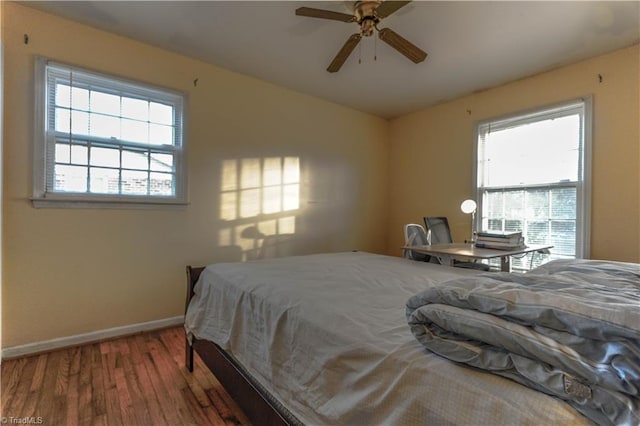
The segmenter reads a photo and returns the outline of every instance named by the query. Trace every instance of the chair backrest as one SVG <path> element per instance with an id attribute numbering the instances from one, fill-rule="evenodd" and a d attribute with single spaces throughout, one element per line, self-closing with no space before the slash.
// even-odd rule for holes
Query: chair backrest
<path id="1" fill-rule="evenodd" d="M 448 243 L 452 243 L 453 241 L 448 221 L 446 217 L 424 217 L 424 220 L 427 231 L 431 231 L 431 243 L 434 244 Z"/>
<path id="2" fill-rule="evenodd" d="M 405 246 L 428 245 L 427 233 L 422 225 L 418 224 L 405 224 L 404 228 Z M 405 250 L 404 257 L 414 260 L 421 261 L 429 261 L 431 256 L 415 252 L 412 250 Z"/>

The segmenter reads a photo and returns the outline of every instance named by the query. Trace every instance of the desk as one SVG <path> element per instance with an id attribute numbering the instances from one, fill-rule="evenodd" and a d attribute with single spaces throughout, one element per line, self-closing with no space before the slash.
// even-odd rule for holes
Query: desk
<path id="1" fill-rule="evenodd" d="M 440 244 L 407 246 L 403 246 L 402 250 L 411 250 L 440 258 L 446 264 L 453 266 L 453 258 L 467 260 L 485 260 L 495 258 L 501 258 L 501 271 L 510 272 L 511 268 L 510 256 L 523 254 L 533 252 L 545 251 L 553 247 L 552 245 L 532 245 L 512 250 L 503 250 L 483 248 L 479 248 L 472 244 L 464 243 L 454 243 L 450 244 Z"/>

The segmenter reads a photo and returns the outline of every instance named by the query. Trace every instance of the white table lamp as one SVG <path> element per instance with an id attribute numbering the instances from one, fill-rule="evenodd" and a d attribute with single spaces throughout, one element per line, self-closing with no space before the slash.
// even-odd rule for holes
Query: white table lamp
<path id="1" fill-rule="evenodd" d="M 471 238 L 470 243 L 475 243 L 475 216 L 477 205 L 475 201 L 470 199 L 466 199 L 468 200 L 463 201 L 461 205 L 461 209 L 463 213 L 472 215 L 471 226 Z"/>

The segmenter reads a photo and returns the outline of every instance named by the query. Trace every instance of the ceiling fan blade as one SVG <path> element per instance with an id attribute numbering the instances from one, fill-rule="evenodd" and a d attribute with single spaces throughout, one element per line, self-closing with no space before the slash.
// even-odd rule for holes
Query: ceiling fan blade
<path id="1" fill-rule="evenodd" d="M 408 1 L 385 1 L 379 6 L 375 9 L 376 15 L 380 18 L 384 18 L 390 15 L 402 7 L 411 2 L 410 0 Z"/>
<path id="2" fill-rule="evenodd" d="M 355 33 L 348 39 L 335 57 L 327 69 L 328 72 L 333 73 L 339 71 L 339 70 L 349 56 L 353 50 L 358 44 L 362 37 L 359 33 Z"/>
<path id="3" fill-rule="evenodd" d="M 307 7 L 301 7 L 296 9 L 295 13 L 297 16 L 301 16 L 317 18 L 335 20 L 345 22 L 353 22 L 356 20 L 355 16 L 343 13 L 320 9 L 311 8 Z"/>
<path id="4" fill-rule="evenodd" d="M 415 63 L 423 62 L 427 55 L 428 54 L 389 28 L 384 28 L 379 31 L 379 38 L 388 44 L 402 54 Z"/>

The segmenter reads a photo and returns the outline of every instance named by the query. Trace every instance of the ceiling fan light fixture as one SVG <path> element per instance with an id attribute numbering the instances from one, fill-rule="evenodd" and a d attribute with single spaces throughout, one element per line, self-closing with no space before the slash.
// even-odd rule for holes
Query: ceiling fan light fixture
<path id="1" fill-rule="evenodd" d="M 378 21 L 373 19 L 365 18 L 360 24 L 361 28 L 360 33 L 363 36 L 368 37 L 372 35 L 376 29 L 376 25 Z"/>

